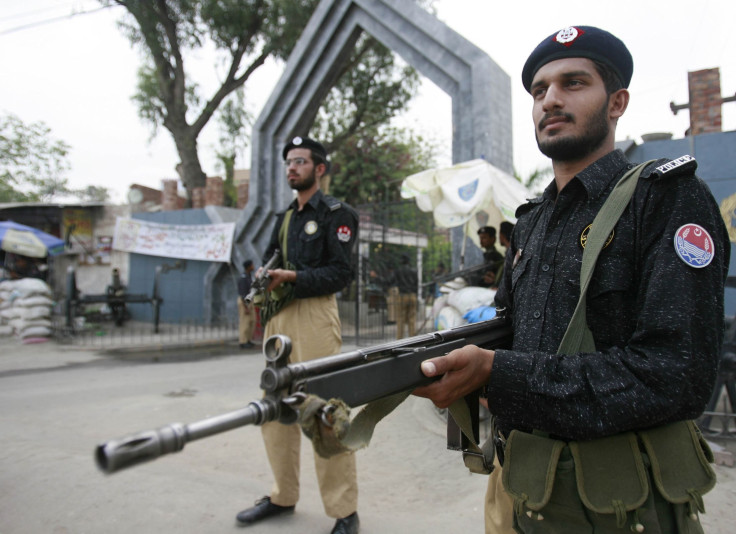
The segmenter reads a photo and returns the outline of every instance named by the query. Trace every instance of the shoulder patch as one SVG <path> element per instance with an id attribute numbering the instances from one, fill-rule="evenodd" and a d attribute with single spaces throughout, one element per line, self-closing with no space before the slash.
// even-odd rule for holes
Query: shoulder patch
<path id="1" fill-rule="evenodd" d="M 650 178 L 654 179 L 679 177 L 694 174 L 697 167 L 697 162 L 694 157 L 688 155 L 684 155 L 674 160 L 662 159 L 658 160 L 647 167 L 642 174 L 642 177 Z"/>
<path id="2" fill-rule="evenodd" d="M 696 268 L 703 268 L 708 266 L 712 261 L 715 255 L 715 245 L 713 240 L 707 230 L 698 224 L 690 223 L 682 226 L 678 229 L 674 238 L 674 243 L 675 251 L 682 261 L 691 267 Z"/>

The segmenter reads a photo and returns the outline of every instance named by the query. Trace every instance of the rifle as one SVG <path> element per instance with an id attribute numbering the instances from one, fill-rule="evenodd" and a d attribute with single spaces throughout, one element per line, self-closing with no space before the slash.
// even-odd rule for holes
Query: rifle
<path id="1" fill-rule="evenodd" d="M 164 455 L 182 450 L 186 443 L 246 425 L 258 425 L 277 420 L 285 424 L 292 424 L 298 419 L 294 407 L 298 405 L 306 394 L 313 394 L 325 399 L 339 398 L 352 408 L 430 383 L 438 378 L 428 378 L 421 372 L 420 365 L 424 360 L 446 354 L 455 349 L 470 344 L 492 349 L 510 345 L 512 333 L 507 319 L 501 315 L 493 319 L 395 341 L 299 363 L 287 363 L 292 341 L 285 335 L 271 336 L 262 348 L 268 364 L 262 373 L 260 387 L 266 392 L 262 399 L 251 402 L 244 408 L 185 425 L 176 423 L 104 443 L 96 448 L 95 457 L 98 467 L 108 474 Z M 468 442 L 452 419 L 448 417 L 448 448 L 463 451 L 464 455 L 478 455 L 468 449 Z M 467 398 L 476 442 L 478 438 L 478 406 L 477 393 Z"/>
<path id="2" fill-rule="evenodd" d="M 432 278 L 431 282 L 426 282 L 421 285 L 428 286 L 437 283 L 437 284 L 447 282 L 455 279 L 459 277 L 464 278 L 469 277 L 469 275 L 475 275 L 486 270 L 494 270 L 492 265 L 484 263 L 475 266 L 453 272 L 440 275 Z"/>
<path id="3" fill-rule="evenodd" d="M 251 305 L 256 295 L 261 294 L 266 291 L 267 288 L 270 281 L 270 277 L 268 274 L 268 270 L 274 269 L 281 261 L 281 251 L 277 248 L 271 257 L 256 276 L 252 283 L 250 291 L 244 298 L 244 304 Z"/>

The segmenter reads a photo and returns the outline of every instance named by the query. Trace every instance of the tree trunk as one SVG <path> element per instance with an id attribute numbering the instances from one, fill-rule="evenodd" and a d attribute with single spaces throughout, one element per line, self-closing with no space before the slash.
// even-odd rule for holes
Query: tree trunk
<path id="1" fill-rule="evenodd" d="M 174 132 L 172 131 L 177 150 L 181 161 L 176 168 L 187 195 L 187 205 L 191 208 L 192 200 L 192 193 L 195 187 L 206 187 L 206 175 L 202 170 L 198 155 L 197 140 L 195 136 Z"/>

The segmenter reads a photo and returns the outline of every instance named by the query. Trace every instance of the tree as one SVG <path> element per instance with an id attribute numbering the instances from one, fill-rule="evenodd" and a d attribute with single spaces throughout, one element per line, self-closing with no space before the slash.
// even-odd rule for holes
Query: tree
<path id="1" fill-rule="evenodd" d="M 382 45 L 372 37 L 364 34 L 358 41 L 349 59 L 344 65 L 335 85 L 331 89 L 321 106 L 311 130 L 312 136 L 323 141 L 329 153 L 336 152 L 352 138 L 366 137 L 374 134 L 378 127 L 388 122 L 402 110 L 415 94 L 419 83 L 419 76 L 413 68 L 399 63 L 391 50 Z"/>
<path id="2" fill-rule="evenodd" d="M 47 201 L 57 196 L 71 193 L 65 173 L 71 168 L 67 158 L 70 147 L 65 142 L 52 138 L 50 128 L 41 122 L 26 124 L 14 114 L 0 116 L 0 202 L 22 202 Z"/>
<path id="3" fill-rule="evenodd" d="M 105 202 L 109 200 L 110 196 L 108 188 L 91 185 L 84 188 L 76 190 L 71 190 L 70 194 L 78 198 L 83 201 L 94 202 Z"/>
<path id="4" fill-rule="evenodd" d="M 334 176 L 329 193 L 352 204 L 391 202 L 399 200 L 400 183 L 408 176 L 436 165 L 433 159 L 434 147 L 421 137 L 407 130 L 388 126 L 383 126 L 365 130 L 353 135 L 346 140 L 332 156 L 332 166 L 330 174 Z"/>
<path id="5" fill-rule="evenodd" d="M 139 71 L 138 91 L 134 97 L 139 109 L 139 115 L 153 126 L 154 134 L 160 125 L 172 134 L 180 160 L 180 176 L 190 198 L 193 188 L 205 186 L 205 177 L 200 164 L 197 145 L 198 136 L 218 108 L 231 93 L 242 88 L 249 78 L 268 58 L 287 59 L 319 0 L 100 0 L 104 5 L 117 4 L 126 8 L 128 17 L 120 24 L 131 42 L 141 47 L 148 59 Z M 371 128 L 391 118 L 413 94 L 417 81 L 409 76 L 397 79 L 385 77 L 384 72 L 396 73 L 392 53 L 371 38 L 363 37 L 354 51 L 340 78 L 345 107 L 329 111 L 332 117 L 347 109 L 352 113 L 334 121 L 330 144 L 332 149 L 363 128 Z M 206 45 L 213 44 L 220 54 L 220 61 L 225 68 L 224 78 L 219 86 L 205 102 L 200 95 L 197 84 L 187 78 L 185 55 Z M 361 82 L 362 90 L 352 91 L 349 84 Z M 404 76 L 412 70 L 401 69 Z"/>
<path id="6" fill-rule="evenodd" d="M 243 88 L 234 91 L 234 97 L 227 100 L 219 110 L 220 138 L 220 146 L 215 153 L 225 174 L 224 187 L 224 205 L 232 207 L 237 206 L 237 191 L 234 181 L 234 174 L 236 161 L 238 154 L 244 152 L 249 140 L 249 128 L 252 124 L 253 118 L 250 113 L 246 110 L 244 100 Z"/>

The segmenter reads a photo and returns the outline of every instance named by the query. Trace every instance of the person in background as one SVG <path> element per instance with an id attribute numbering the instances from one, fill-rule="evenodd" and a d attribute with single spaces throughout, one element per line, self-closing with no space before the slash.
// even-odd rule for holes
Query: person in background
<path id="1" fill-rule="evenodd" d="M 358 215 L 351 206 L 323 193 L 320 188 L 320 179 L 327 170 L 327 152 L 322 144 L 306 137 L 295 137 L 282 151 L 288 183 L 296 193 L 296 198 L 278 218 L 263 258 L 269 258 L 278 247 L 283 253 L 282 267 L 268 271 L 270 282 L 267 290 L 269 298 L 261 308 L 262 321 L 265 325 L 265 339 L 277 334 L 287 335 L 293 341 L 289 362 L 294 363 L 340 353 L 342 344 L 340 321 L 335 293 L 346 287 L 355 276 L 351 260 L 351 251 L 357 237 Z M 299 425 L 270 422 L 261 426 L 266 450 L 274 477 L 274 484 L 270 494 L 258 500 L 254 506 L 237 514 L 237 523 L 248 525 L 275 515 L 293 512 L 299 497 L 300 446 L 301 432 Z M 348 452 L 325 459 L 314 452 L 315 467 L 325 513 L 336 520 L 331 534 L 357 534 L 359 530 L 357 470 L 354 453 Z"/>
<path id="2" fill-rule="evenodd" d="M 393 286 L 398 288 L 397 310 L 397 339 L 402 339 L 405 328 L 409 337 L 413 337 L 416 332 L 417 300 L 418 282 L 418 277 L 417 270 L 410 265 L 410 261 L 408 255 L 402 254 L 400 266 L 395 270 Z"/>
<path id="3" fill-rule="evenodd" d="M 507 221 L 503 221 L 499 226 L 499 241 L 505 250 L 504 256 L 510 246 L 510 241 L 514 226 L 513 224 Z M 498 285 L 502 279 L 503 273 L 504 263 L 502 260 L 495 273 L 493 288 L 497 289 Z"/>
<path id="4" fill-rule="evenodd" d="M 252 260 L 247 260 L 243 262 L 243 271 L 238 280 L 238 288 L 239 336 L 239 345 L 240 349 L 251 348 L 255 346 L 252 341 L 255 325 L 255 310 L 252 303 L 249 304 L 245 302 L 245 298 L 250 291 L 252 283 L 252 273 L 254 269 Z"/>
<path id="5" fill-rule="evenodd" d="M 479 229 L 477 233 L 478 234 L 481 248 L 484 249 L 483 255 L 484 267 L 477 277 L 474 285 L 485 287 L 491 287 L 497 284 L 495 274 L 499 267 L 503 262 L 503 255 L 495 248 L 496 236 L 496 229 L 491 226 L 484 226 Z"/>

